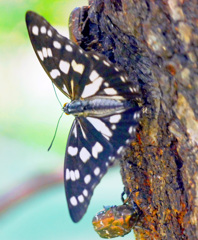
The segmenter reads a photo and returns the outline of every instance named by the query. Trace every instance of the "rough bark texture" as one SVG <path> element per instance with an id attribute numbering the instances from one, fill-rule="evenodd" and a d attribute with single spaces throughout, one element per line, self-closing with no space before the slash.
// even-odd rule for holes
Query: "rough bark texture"
<path id="1" fill-rule="evenodd" d="M 136 139 L 132 144 L 132 150 L 121 162 L 121 172 L 124 184 L 132 193 L 131 197 L 143 212 L 143 216 L 135 231 L 136 239 L 198 239 L 198 121 L 198 65 L 198 5 L 197 0 L 168 0 L 164 1 L 126 0 L 93 0 L 89 2 L 90 6 L 75 10 L 71 16 L 73 22 L 70 27 L 73 38 L 83 49 L 98 51 L 108 56 L 110 60 L 122 66 L 129 75 L 130 80 L 138 84 L 142 93 L 142 103 L 143 107 L 142 116 Z"/>

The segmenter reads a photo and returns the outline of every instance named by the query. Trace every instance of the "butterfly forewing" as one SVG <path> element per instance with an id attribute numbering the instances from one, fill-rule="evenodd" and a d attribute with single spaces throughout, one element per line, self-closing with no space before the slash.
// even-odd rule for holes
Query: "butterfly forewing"
<path id="1" fill-rule="evenodd" d="M 126 73 L 113 64 L 104 56 L 95 52 L 86 52 L 67 38 L 60 35 L 44 18 L 33 12 L 26 13 L 26 21 L 30 38 L 34 49 L 39 60 L 48 75 L 54 84 L 67 96 L 72 100 L 81 100 L 88 103 L 88 107 L 92 106 L 92 110 L 85 116 L 83 112 L 76 116 L 69 134 L 65 156 L 64 174 L 65 190 L 71 218 L 74 222 L 78 222 L 82 218 L 86 211 L 90 201 L 94 189 L 106 172 L 108 168 L 116 158 L 119 158 L 123 149 L 135 135 L 135 131 L 140 117 L 140 110 L 133 100 L 139 97 L 138 88 L 128 81 Z M 120 110 L 106 112 L 105 106 L 111 107 L 110 100 L 113 99 L 123 106 Z M 93 100 L 95 103 L 102 114 L 97 114 Z M 98 106 L 99 102 L 103 104 Z"/>
<path id="2" fill-rule="evenodd" d="M 104 56 L 98 53 L 86 52 L 74 43 L 69 40 L 58 33 L 44 18 L 33 12 L 28 12 L 26 15 L 26 21 L 30 38 L 34 49 L 39 60 L 48 75 L 56 86 L 66 95 L 73 100 L 81 98 L 84 99 L 97 95 L 106 97 L 119 96 L 130 99 L 132 94 L 139 91 L 127 81 L 126 73 L 122 70 L 120 70 L 116 67 Z"/>
<path id="3" fill-rule="evenodd" d="M 89 59 L 85 55 L 84 51 L 82 50 L 75 44 L 65 37 L 64 37 L 57 32 L 44 18 L 33 12 L 27 12 L 26 17 L 26 21 L 29 35 L 34 49 L 39 60 L 41 64 L 52 81 L 65 95 L 72 99 L 77 99 L 82 91 L 81 89 L 84 85 L 82 78 L 82 72 L 84 75 L 88 74 L 85 68 L 85 66 L 89 64 Z"/>

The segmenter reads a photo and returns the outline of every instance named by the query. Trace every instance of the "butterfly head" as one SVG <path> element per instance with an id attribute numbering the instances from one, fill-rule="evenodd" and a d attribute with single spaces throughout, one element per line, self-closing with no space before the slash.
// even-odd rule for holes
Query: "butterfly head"
<path id="1" fill-rule="evenodd" d="M 63 106 L 63 110 L 67 115 L 72 114 L 76 116 L 83 113 L 84 111 L 84 105 L 82 101 L 80 100 L 73 100 L 73 101 L 69 103 L 65 103 Z"/>
<path id="2" fill-rule="evenodd" d="M 67 109 L 68 109 L 68 105 L 67 107 L 68 103 L 64 103 L 63 106 L 63 110 L 66 115 L 69 115 L 69 113 Z"/>

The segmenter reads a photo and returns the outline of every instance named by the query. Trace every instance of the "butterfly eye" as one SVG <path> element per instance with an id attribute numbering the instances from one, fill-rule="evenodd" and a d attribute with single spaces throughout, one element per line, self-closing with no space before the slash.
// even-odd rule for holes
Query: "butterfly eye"
<path id="1" fill-rule="evenodd" d="M 69 134 L 66 148 L 64 168 L 64 180 L 66 196 L 70 214 L 73 221 L 77 222 L 84 216 L 92 196 L 95 188 L 107 171 L 114 160 L 120 158 L 124 149 L 135 137 L 141 111 L 136 102 L 140 97 L 138 86 L 129 81 L 126 72 L 110 62 L 108 58 L 96 52 L 86 52 L 69 39 L 59 34 L 44 18 L 33 12 L 27 12 L 26 17 L 26 22 L 30 39 L 38 59 L 47 74 L 56 87 L 67 97 L 72 101 L 63 105 L 63 111 L 67 114 L 73 114 L 75 118 Z"/>

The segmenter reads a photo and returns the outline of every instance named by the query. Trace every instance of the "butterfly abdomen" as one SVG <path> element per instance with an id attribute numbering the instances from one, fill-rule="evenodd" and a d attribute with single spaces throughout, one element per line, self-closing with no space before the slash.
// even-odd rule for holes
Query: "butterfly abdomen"
<path id="1" fill-rule="evenodd" d="M 105 116 L 109 115 L 113 113 L 125 111 L 128 108 L 132 107 L 130 102 L 126 101 L 122 101 L 113 99 L 103 98 L 96 98 L 98 99 L 86 100 L 75 100 L 67 104 L 66 105 L 63 109 L 65 113 L 70 114 L 72 114 L 78 116 L 84 115 L 85 116 Z"/>

